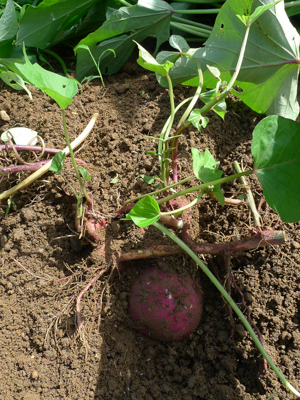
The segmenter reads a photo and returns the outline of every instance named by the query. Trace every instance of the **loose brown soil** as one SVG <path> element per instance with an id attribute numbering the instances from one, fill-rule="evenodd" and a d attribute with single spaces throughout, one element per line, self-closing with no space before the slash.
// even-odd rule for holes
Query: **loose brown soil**
<path id="1" fill-rule="evenodd" d="M 183 254 L 164 258 L 179 272 L 192 276 L 195 281 L 202 284 L 205 301 L 203 318 L 197 330 L 184 340 L 174 343 L 163 343 L 143 337 L 127 315 L 127 299 L 129 288 L 135 276 L 154 260 L 134 261 L 122 264 L 122 268 L 114 272 L 106 286 L 109 272 L 102 276 L 82 299 L 82 309 L 85 331 L 80 337 L 76 327 L 74 297 L 82 290 L 95 274 L 97 268 L 106 266 L 114 252 L 141 249 L 170 242 L 152 227 L 142 230 L 127 222 L 111 219 L 110 215 L 131 197 L 154 190 L 138 176 L 159 174 L 157 160 L 143 152 L 157 148 L 155 140 L 139 140 L 146 135 L 157 136 L 169 113 L 168 92 L 157 84 L 154 75 L 147 74 L 134 64 L 127 64 L 120 74 L 108 78 L 104 89 L 97 80 L 83 87 L 83 91 L 67 109 L 67 125 L 72 140 L 86 127 L 93 113 L 99 112 L 97 125 L 75 156 L 85 161 L 92 179 L 86 186 L 93 193 L 96 211 L 106 216 L 109 223 L 102 231 L 101 244 L 95 245 L 87 236 L 79 242 L 74 233 L 74 198 L 65 180 L 75 181 L 69 159 L 62 177 L 48 173 L 13 198 L 17 208 L 4 218 L 6 203 L 1 204 L 0 351 L 0 400 L 94 399 L 235 400 L 266 399 L 275 392 L 292 399 L 269 367 L 265 376 L 263 360 L 249 336 L 235 317 L 233 323 L 219 293 L 189 258 Z M 252 312 L 252 318 L 263 335 L 266 349 L 291 383 L 300 389 L 299 270 L 300 224 L 279 224 L 276 229 L 286 231 L 287 245 L 233 254 L 230 266 Z M 203 152 L 207 146 L 220 163 L 225 175 L 232 173 L 231 162 L 236 159 L 246 168 L 252 168 L 250 148 L 252 130 L 261 118 L 233 99 L 229 99 L 225 122 L 212 113 L 209 125 L 201 134 L 190 128 L 180 142 L 180 178 L 188 177 L 192 171 L 190 149 L 195 146 Z M 32 88 L 33 101 L 23 92 L 14 92 L 3 86 L 0 95 L 0 109 L 7 112 L 11 121 L 1 121 L 1 132 L 15 125 L 26 126 L 39 132 L 47 147 L 64 148 L 61 113 L 55 103 L 45 95 Z M 219 243 L 232 241 L 252 234 L 253 226 L 248 209 L 244 206 L 223 208 L 207 197 L 194 210 L 191 234 L 197 241 Z M 224 284 L 228 272 L 223 255 L 202 258 Z M 263 229 L 272 229 L 278 216 L 264 204 L 262 208 Z M 1 178 L 0 190 L 4 191 L 24 178 L 22 174 Z M 241 193 L 237 183 L 229 183 L 223 187 L 226 195 L 236 197 Z M 256 179 L 249 179 L 257 204 L 263 194 Z M 189 88 L 175 88 L 177 102 L 189 94 Z M 99 256 L 99 247 L 112 235 L 112 239 L 103 256 Z M 9 165 L 5 158 L 15 161 L 13 155 L 2 153 L 0 162 L 3 167 Z M 98 333 L 100 297 L 104 288 L 101 322 Z M 241 295 L 233 290 L 231 295 L 241 304 Z M 63 280 L 67 276 L 82 271 L 76 277 Z M 118 183 L 110 183 L 118 173 Z"/>

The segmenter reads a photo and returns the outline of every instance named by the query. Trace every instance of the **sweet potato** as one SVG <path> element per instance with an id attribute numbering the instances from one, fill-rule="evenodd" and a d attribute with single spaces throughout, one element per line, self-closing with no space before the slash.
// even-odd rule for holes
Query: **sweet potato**
<path id="1" fill-rule="evenodd" d="M 203 307 L 203 298 L 201 288 L 194 283 L 190 277 L 181 277 L 175 272 L 167 267 L 161 268 L 155 267 L 151 267 L 139 275 L 133 283 L 130 292 L 128 299 L 129 305 L 129 312 L 133 320 L 137 323 L 141 333 L 146 336 L 163 341 L 176 341 L 180 340 L 188 335 L 196 329 L 201 319 Z"/>

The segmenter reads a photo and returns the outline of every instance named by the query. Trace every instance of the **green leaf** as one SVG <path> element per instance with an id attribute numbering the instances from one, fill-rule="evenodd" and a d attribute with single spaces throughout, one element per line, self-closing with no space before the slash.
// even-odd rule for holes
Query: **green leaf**
<path id="1" fill-rule="evenodd" d="M 136 6 L 128 7 L 123 7 L 113 12 L 108 20 L 97 30 L 81 40 L 79 44 L 84 44 L 89 47 L 96 61 L 105 49 L 113 49 L 117 56 L 115 60 L 112 54 L 106 53 L 101 62 L 101 66 L 103 73 L 108 74 L 116 73 L 129 58 L 135 46 L 133 40 L 140 42 L 149 36 L 155 36 L 157 40 L 157 49 L 164 41 L 168 40 L 170 34 L 169 29 L 170 21 L 173 10 L 167 3 L 161 0 L 139 0 Z M 79 81 L 90 75 L 94 74 L 95 67 L 91 59 L 87 58 L 84 49 L 74 49 L 77 53 L 76 76 Z"/>
<path id="2" fill-rule="evenodd" d="M 174 64 L 167 60 L 164 64 L 159 64 L 151 54 L 138 43 L 134 41 L 137 45 L 139 49 L 139 57 L 137 61 L 139 65 L 146 69 L 150 71 L 155 72 L 162 76 L 166 76 L 171 68 L 172 68 Z"/>
<path id="3" fill-rule="evenodd" d="M 237 16 L 245 26 L 249 25 L 250 17 L 250 16 L 243 15 L 241 16 L 242 15 L 237 15 Z"/>
<path id="4" fill-rule="evenodd" d="M 149 185 L 153 184 L 155 181 L 155 180 L 159 179 L 158 176 L 149 176 L 142 174 L 138 175 L 144 180 L 144 182 L 148 184 Z"/>
<path id="5" fill-rule="evenodd" d="M 32 64 L 27 56 L 24 47 L 25 64 L 21 64 L 17 63 L 13 64 L 13 69 L 19 73 L 23 79 L 43 91 L 56 101 L 61 108 L 64 109 L 73 101 L 73 98 L 77 92 L 78 89 L 76 80 L 67 78 L 46 70 L 44 69 L 36 63 Z M 0 63 L 4 64 L 7 68 L 12 69 L 6 65 L 10 65 L 0 58 Z"/>
<path id="6" fill-rule="evenodd" d="M 18 30 L 18 23 L 16 14 L 13 1 L 11 0 L 7 0 L 6 6 L 3 14 L 0 20 L 0 42 L 8 41 L 9 40 L 14 38 Z"/>
<path id="7" fill-rule="evenodd" d="M 217 188 L 215 187 L 212 192 L 215 198 L 219 201 L 223 208 L 225 205 L 225 198 L 223 193 L 220 188 Z M 218 187 L 220 186 L 218 185 L 217 185 Z"/>
<path id="8" fill-rule="evenodd" d="M 258 113 L 277 114 L 295 120 L 299 113 L 299 106 L 297 102 L 297 83 L 299 71 L 299 35 L 289 20 L 285 12 L 283 1 L 262 14 L 251 26 L 244 59 L 236 84 L 242 89 L 241 93 L 234 91 L 235 95 L 242 99 L 246 104 Z M 274 4 L 273 0 L 227 0 L 222 7 L 218 15 L 212 32 L 204 47 L 189 50 L 188 53 L 199 60 L 204 78 L 204 85 L 208 88 L 214 88 L 217 81 L 206 68 L 207 64 L 218 68 L 221 72 L 221 79 L 229 82 L 235 69 L 246 29 L 242 22 L 237 18 L 236 14 L 243 15 L 258 6 Z M 170 72 L 170 76 L 174 84 L 180 83 L 194 86 L 198 85 L 197 67 L 193 61 L 181 56 Z M 166 58 L 170 59 L 172 55 L 165 52 L 156 56 L 159 63 L 163 62 Z"/>
<path id="9" fill-rule="evenodd" d="M 219 80 L 221 75 L 220 70 L 218 68 L 211 66 L 207 65 L 207 67 L 210 72 L 213 76 Z"/>
<path id="10" fill-rule="evenodd" d="M 80 173 L 84 179 L 86 181 L 87 181 L 91 180 L 91 176 L 89 175 L 88 171 L 81 167 L 78 167 L 78 169 Z"/>
<path id="11" fill-rule="evenodd" d="M 193 167 L 193 171 L 196 177 L 204 183 L 208 183 L 221 178 L 223 172 L 217 169 L 220 163 L 216 161 L 208 149 L 205 150 L 205 153 L 201 153 L 198 149 L 192 148 Z M 219 184 L 217 188 L 218 191 Z"/>
<path id="12" fill-rule="evenodd" d="M 260 6 L 256 8 L 254 12 L 249 16 L 249 24 L 252 24 L 268 10 L 276 5 L 281 2 L 284 3 L 283 0 L 279 0 L 275 2 L 273 2 L 264 6 Z"/>
<path id="13" fill-rule="evenodd" d="M 105 22 L 107 18 L 106 13 L 107 13 L 108 3 L 111 3 L 111 0 L 101 0 L 93 4 L 93 5 L 89 10 L 77 29 L 76 28 L 75 34 L 81 38 L 92 32 L 96 30 Z"/>
<path id="14" fill-rule="evenodd" d="M 300 220 L 300 124 L 291 120 L 278 116 L 269 116 L 262 120 L 256 127 L 253 133 L 253 140 L 251 149 L 254 160 L 254 171 L 260 182 L 263 188 L 265 198 L 268 203 L 280 216 L 284 222 L 295 222 Z"/>
<path id="15" fill-rule="evenodd" d="M 296 6 L 294 5 L 290 7 L 287 8 L 287 4 L 289 3 L 285 3 L 286 10 L 288 17 L 294 16 L 295 15 L 300 14 L 300 5 L 296 5 Z"/>
<path id="16" fill-rule="evenodd" d="M 118 173 L 117 173 L 115 178 L 114 178 L 109 182 L 112 184 L 116 184 L 118 181 Z"/>
<path id="17" fill-rule="evenodd" d="M 17 74 L 11 71 L 4 71 L 0 72 L 0 77 L 4 82 L 15 90 L 25 90 L 27 93 L 30 99 L 32 100 L 32 96 L 30 91 L 29 90 L 26 86 L 24 80 Z"/>
<path id="18" fill-rule="evenodd" d="M 223 100 L 222 100 L 214 106 L 213 111 L 218 115 L 224 120 L 227 106 L 226 107 L 226 102 L 224 98 Z M 209 91 L 202 93 L 201 92 L 200 99 L 206 104 L 210 101 L 215 97 L 215 91 L 214 89 Z M 218 94 L 219 96 L 219 91 Z"/>
<path id="19" fill-rule="evenodd" d="M 209 121 L 209 118 L 207 117 L 203 117 L 201 114 L 199 109 L 194 109 L 190 114 L 188 120 L 188 121 L 192 123 L 195 128 L 200 132 L 201 130 L 201 128 L 205 128 L 207 125 Z"/>
<path id="20" fill-rule="evenodd" d="M 87 11 L 97 0 L 43 0 L 37 7 L 29 6 L 26 9 L 25 14 L 22 18 L 17 36 L 16 46 L 21 46 L 24 42 L 27 47 L 36 47 L 43 48 L 48 47 L 52 44 L 58 42 L 57 37 L 61 40 L 65 39 L 66 34 L 62 33 L 73 27 L 84 15 Z"/>
<path id="21" fill-rule="evenodd" d="M 5 219 L 9 213 L 10 209 L 12 209 L 17 210 L 17 206 L 13 200 L 12 197 L 9 197 L 7 200 L 7 206 L 4 217 Z"/>
<path id="22" fill-rule="evenodd" d="M 284 0 L 278 0 L 277 2 L 262 6 L 257 7 L 251 15 L 237 15 L 238 18 L 247 26 L 251 25 L 257 19 L 268 10 L 273 7 L 280 2 Z"/>
<path id="23" fill-rule="evenodd" d="M 188 52 L 189 48 L 190 48 L 188 44 L 184 38 L 178 35 L 172 35 L 169 40 L 169 44 L 180 52 Z"/>
<path id="24" fill-rule="evenodd" d="M 54 172 L 56 174 L 60 174 L 63 168 L 64 162 L 66 155 L 66 154 L 61 151 L 54 155 L 49 170 L 50 171 Z"/>
<path id="25" fill-rule="evenodd" d="M 160 219 L 160 211 L 159 206 L 155 199 L 148 195 L 139 201 L 126 216 L 125 220 L 131 220 L 139 227 L 143 228 L 152 224 Z"/>

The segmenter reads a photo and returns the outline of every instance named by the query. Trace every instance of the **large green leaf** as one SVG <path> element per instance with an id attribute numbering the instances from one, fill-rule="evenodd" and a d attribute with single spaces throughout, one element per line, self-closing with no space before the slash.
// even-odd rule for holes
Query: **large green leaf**
<path id="1" fill-rule="evenodd" d="M 84 15 L 97 0 L 44 0 L 36 7 L 28 6 L 21 21 L 18 33 L 16 45 L 22 45 L 24 41 L 25 46 L 43 48 L 48 47 L 55 40 L 58 35 L 63 39 L 64 39 L 63 31 L 66 31 L 74 26 Z"/>
<path id="2" fill-rule="evenodd" d="M 242 88 L 242 93 L 233 92 L 258 113 L 277 114 L 295 120 L 299 113 L 299 107 L 296 99 L 297 91 L 297 82 L 299 70 L 299 36 L 296 30 L 291 24 L 284 10 L 284 3 L 282 2 L 267 11 L 252 24 L 241 70 L 236 84 Z M 204 83 L 206 87 L 213 88 L 217 82 L 207 70 L 206 65 L 215 66 L 221 71 L 221 79 L 229 82 L 237 62 L 246 28 L 237 15 L 244 15 L 254 11 L 256 7 L 273 3 L 273 0 L 227 0 L 223 6 L 216 20 L 213 31 L 204 48 L 190 49 L 189 53 L 198 59 L 204 72 Z M 198 84 L 196 65 L 193 61 L 182 57 L 175 65 L 170 74 L 174 82 L 194 85 Z M 167 58 L 175 54 L 165 52 L 159 55 L 158 62 L 162 62 Z"/>
<path id="3" fill-rule="evenodd" d="M 7 59 L 0 59 L 0 63 L 10 70 L 17 74 L 25 81 L 33 85 L 46 93 L 57 102 L 60 107 L 64 109 L 71 103 L 78 90 L 77 81 L 71 78 L 67 78 L 44 69 L 36 63 L 32 64 L 25 52 L 25 46 L 23 46 L 25 62 L 24 64 L 20 63 L 17 59 L 14 63 L 14 59 L 5 60 Z"/>
<path id="4" fill-rule="evenodd" d="M 72 36 L 80 36 L 80 40 L 83 37 L 99 28 L 106 20 L 107 18 L 106 14 L 108 6 L 108 3 L 111 4 L 113 0 L 100 0 L 91 7 L 86 15 L 76 30 Z"/>
<path id="5" fill-rule="evenodd" d="M 7 0 L 6 6 L 3 14 L 0 20 L 0 42 L 3 42 L 14 38 L 17 32 L 18 28 L 18 23 L 13 1 L 11 0 Z"/>
<path id="6" fill-rule="evenodd" d="M 117 55 L 115 61 L 113 55 L 108 53 L 101 58 L 100 68 L 103 73 L 110 74 L 117 72 L 120 68 L 129 58 L 135 46 L 133 40 L 140 42 L 150 35 L 157 37 L 157 46 L 169 39 L 169 25 L 171 16 L 173 12 L 172 8 L 165 2 L 161 0 L 140 0 L 137 5 L 130 7 L 123 7 L 113 12 L 108 20 L 96 31 L 80 41 L 79 45 L 82 44 L 89 46 L 94 57 L 97 61 L 105 49 L 113 49 Z M 77 54 L 76 76 L 79 81 L 95 72 L 95 67 L 90 57 L 86 57 L 86 51 L 82 49 L 75 47 Z"/>
<path id="7" fill-rule="evenodd" d="M 300 124 L 296 122 L 279 116 L 274 115 L 265 118 L 255 128 L 253 134 L 253 140 L 251 149 L 254 160 L 254 171 L 262 185 L 265 197 L 268 203 L 280 216 L 284 222 L 295 222 L 300 220 Z"/>

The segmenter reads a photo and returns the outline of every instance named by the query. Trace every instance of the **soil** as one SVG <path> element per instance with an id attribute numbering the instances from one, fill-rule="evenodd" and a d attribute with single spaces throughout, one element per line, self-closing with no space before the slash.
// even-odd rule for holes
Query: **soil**
<path id="1" fill-rule="evenodd" d="M 95 211 L 107 219 L 108 225 L 102 228 L 100 244 L 96 244 L 86 235 L 79 240 L 74 227 L 74 197 L 67 181 L 76 184 L 70 161 L 66 161 L 62 175 L 47 174 L 14 196 L 12 209 L 4 219 L 7 201 L 1 203 L 0 350 L 0 400 L 100 399 L 161 400 L 228 399 L 235 400 L 266 399 L 275 392 L 289 399 L 294 398 L 284 387 L 270 368 L 264 370 L 264 362 L 250 337 L 236 317 L 232 318 L 220 294 L 189 257 L 183 254 L 164 257 L 165 261 L 181 274 L 188 274 L 202 287 L 204 294 L 204 310 L 201 323 L 193 333 L 179 342 L 161 342 L 142 336 L 128 314 L 127 298 L 130 286 L 138 273 L 154 263 L 153 259 L 125 262 L 109 276 L 109 271 L 105 272 L 82 297 L 81 312 L 84 328 L 79 335 L 75 312 L 75 300 L 81 290 L 112 260 L 111 255 L 119 251 L 125 253 L 132 249 L 145 249 L 158 244 L 170 244 L 169 240 L 153 227 L 141 229 L 110 215 L 128 199 L 153 190 L 139 175 L 159 175 L 158 160 L 144 151 L 155 151 L 157 142 L 152 139 L 140 140 L 147 135 L 157 137 L 169 113 L 168 91 L 158 85 L 154 75 L 146 73 L 134 63 L 127 63 L 119 74 L 106 79 L 104 88 L 97 79 L 85 86 L 66 111 L 67 127 L 73 141 L 86 126 L 94 112 L 100 113 L 96 125 L 75 156 L 86 162 L 85 167 L 92 178 L 87 184 L 87 190 L 93 194 Z M 265 348 L 290 382 L 299 389 L 300 362 L 299 299 L 300 275 L 299 270 L 300 224 L 282 224 L 277 215 L 263 203 L 261 209 L 263 229 L 285 230 L 287 242 L 284 246 L 271 246 L 233 254 L 230 260 L 230 268 L 251 312 L 251 318 L 263 336 Z M 180 140 L 179 174 L 182 179 L 192 174 L 191 147 L 203 151 L 208 147 L 226 175 L 232 174 L 231 163 L 235 159 L 245 168 L 253 167 L 250 149 L 252 131 L 261 118 L 235 99 L 230 97 L 225 120 L 211 113 L 208 127 L 200 133 L 190 127 Z M 2 132 L 13 126 L 25 126 L 39 132 L 48 147 L 63 149 L 65 145 L 62 127 L 62 115 L 56 104 L 44 94 L 32 88 L 33 101 L 29 101 L 27 94 L 3 86 L 0 95 L 0 109 L 5 111 L 11 120 L 0 122 Z M 201 242 L 224 243 L 252 235 L 255 229 L 247 206 L 221 206 L 206 196 L 193 210 L 191 237 Z M 202 255 L 203 260 L 224 285 L 228 276 L 228 258 L 220 255 Z M 1 192 L 13 186 L 28 174 L 2 176 L 0 187 Z M 232 182 L 223 186 L 225 196 L 236 198 L 242 193 L 238 183 Z M 262 191 L 256 179 L 250 177 L 249 182 L 258 206 L 262 197 Z M 13 154 L 2 152 L 0 166 L 7 166 L 16 162 Z M 177 102 L 190 94 L 191 88 L 179 87 L 174 89 Z M 241 294 L 232 287 L 232 296 L 243 308 Z M 100 254 L 100 246 L 111 237 L 104 252 Z M 117 177 L 117 183 L 110 182 Z"/>

